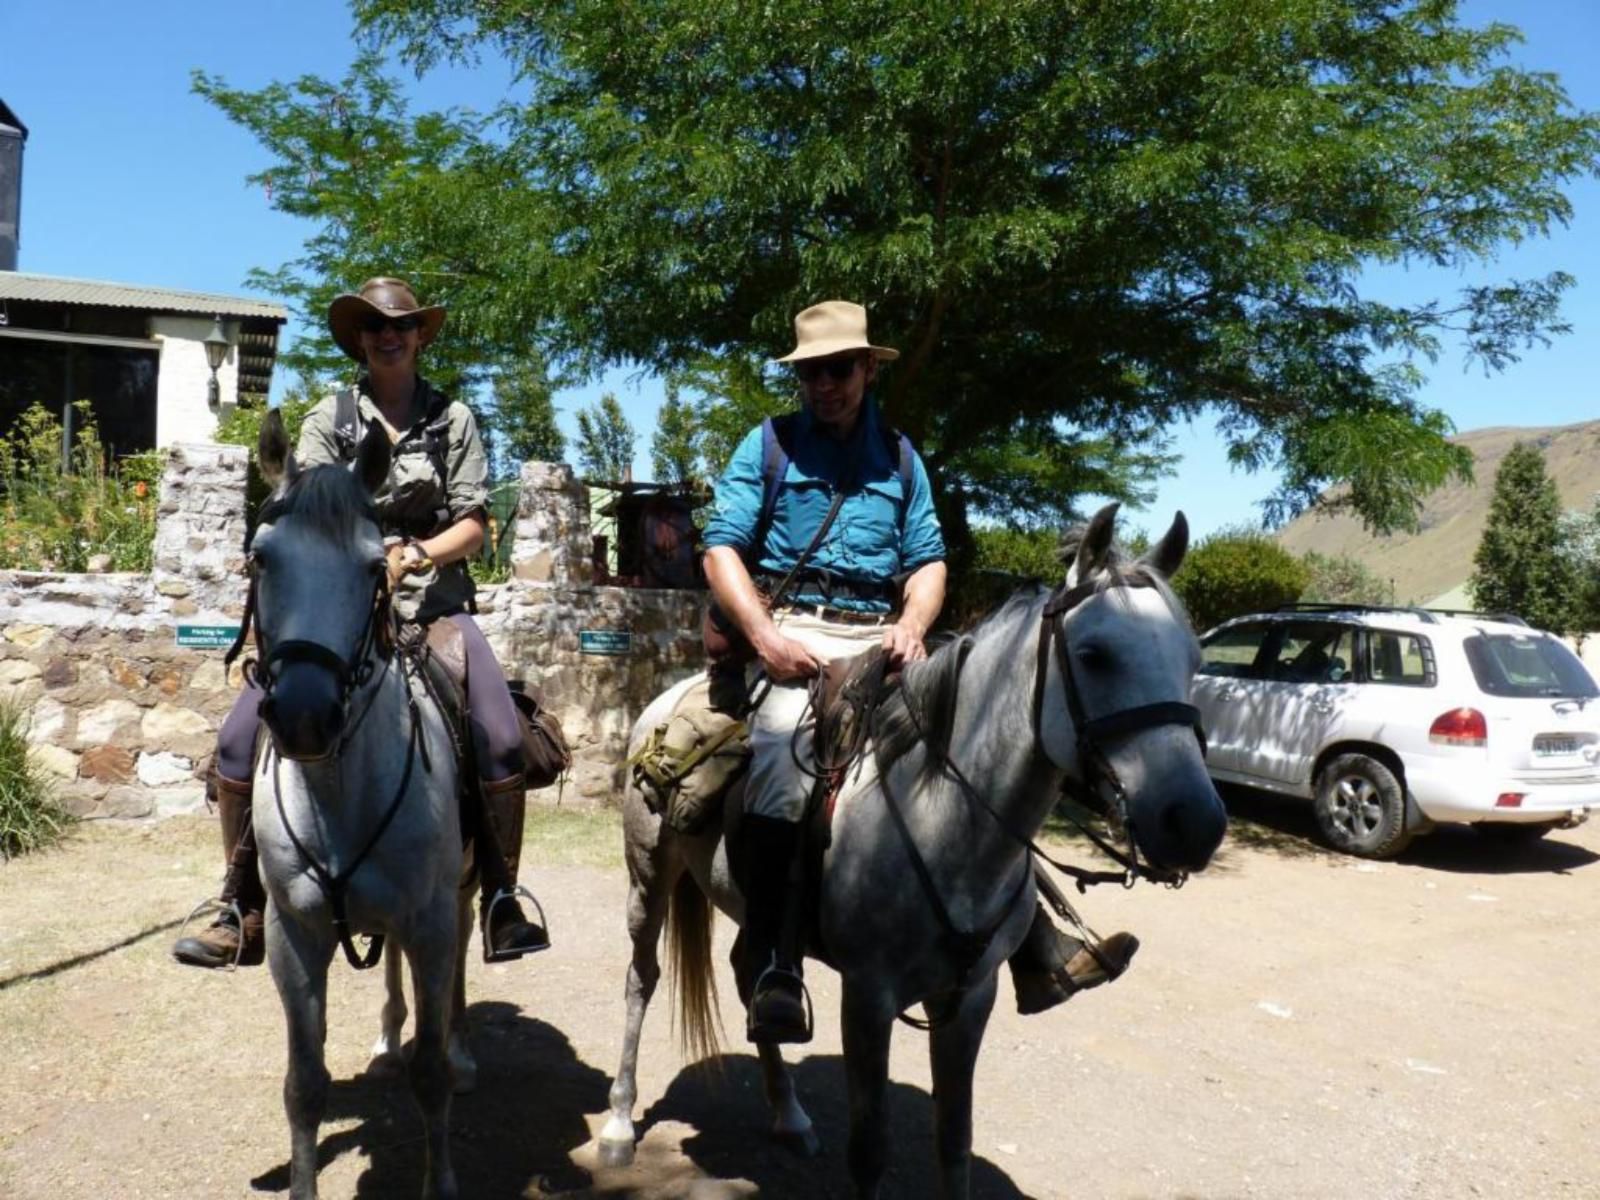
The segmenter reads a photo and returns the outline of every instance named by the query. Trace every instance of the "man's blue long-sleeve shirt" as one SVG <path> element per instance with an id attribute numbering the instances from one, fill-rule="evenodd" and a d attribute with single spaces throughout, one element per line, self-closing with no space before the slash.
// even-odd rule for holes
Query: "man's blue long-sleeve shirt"
<path id="1" fill-rule="evenodd" d="M 833 500 L 835 486 L 848 483 L 853 456 L 860 453 L 859 483 L 852 486 L 822 544 L 807 561 L 806 576 L 814 570 L 854 583 L 880 585 L 945 556 L 945 547 L 932 502 L 928 476 L 919 455 L 913 454 L 910 495 L 903 496 L 897 443 L 884 435 L 875 403 L 866 401 L 852 438 L 840 442 L 818 429 L 807 410 L 796 415 L 793 448 L 764 545 L 752 548 L 764 496 L 762 431 L 758 425 L 740 443 L 715 489 L 715 512 L 704 533 L 705 547 L 731 546 L 757 571 L 781 576 L 791 569 L 814 536 Z M 866 611 L 887 611 L 887 600 L 860 598 L 829 599 L 797 583 L 794 599 L 802 603 L 826 603 Z"/>

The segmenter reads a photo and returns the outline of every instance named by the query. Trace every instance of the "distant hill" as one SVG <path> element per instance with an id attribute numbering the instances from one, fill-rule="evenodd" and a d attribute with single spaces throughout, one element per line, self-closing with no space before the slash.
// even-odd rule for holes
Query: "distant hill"
<path id="1" fill-rule="evenodd" d="M 1600 420 L 1559 427 L 1493 427 L 1459 435 L 1451 440 L 1470 449 L 1475 460 L 1475 484 L 1452 483 L 1430 495 L 1422 511 L 1419 533 L 1373 538 L 1354 517 L 1307 514 L 1286 526 L 1278 534 L 1278 542 L 1297 555 L 1312 551 L 1327 555 L 1349 555 L 1383 579 L 1392 579 L 1397 602 L 1426 602 L 1462 585 L 1471 574 L 1473 557 L 1486 522 L 1495 476 L 1504 455 L 1517 442 L 1534 442 L 1541 448 L 1565 508 L 1588 508 L 1600 486 L 1600 424 Z"/>

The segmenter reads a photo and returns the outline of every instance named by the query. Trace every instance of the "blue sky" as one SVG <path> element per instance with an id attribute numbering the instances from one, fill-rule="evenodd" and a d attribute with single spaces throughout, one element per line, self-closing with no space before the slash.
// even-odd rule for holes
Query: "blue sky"
<path id="1" fill-rule="evenodd" d="M 259 0 L 258 4 L 203 6 L 171 0 L 6 0 L 0 8 L 0 95 L 31 130 L 25 153 L 19 269 L 57 275 L 239 294 L 250 267 L 274 267 L 294 257 L 310 226 L 271 210 L 262 189 L 245 186 L 244 176 L 268 164 L 260 146 L 188 89 L 192 68 L 219 74 L 235 87 L 253 87 L 306 74 L 339 77 L 353 55 L 348 11 L 335 0 Z M 1575 220 L 1552 237 L 1508 250 L 1488 272 L 1380 272 L 1366 282 L 1379 299 L 1445 294 L 1475 282 L 1567 270 L 1579 278 L 1565 309 L 1574 331 L 1548 349 L 1532 349 L 1510 370 L 1488 378 L 1451 353 L 1432 366 L 1422 400 L 1448 414 L 1462 431 L 1493 425 L 1555 425 L 1600 417 L 1600 396 L 1590 358 L 1600 330 L 1600 184 L 1588 179 L 1574 186 Z M 1519 64 L 1558 74 L 1576 106 L 1600 110 L 1600 4 L 1590 0 L 1467 0 L 1461 10 L 1469 25 L 1503 20 L 1522 27 L 1527 39 L 1515 56 Z M 1197 535 L 1258 517 L 1255 504 L 1272 490 L 1272 476 L 1231 470 L 1209 421 L 1174 429 L 1183 462 L 1148 511 L 1131 518 L 1159 533 L 1175 508 L 1184 508 Z M 660 390 L 635 372 L 620 371 L 592 387 L 558 397 L 563 422 L 572 433 L 572 412 L 605 389 L 615 390 L 639 432 L 638 469 L 648 475 L 648 439 Z M 414 86 L 416 105 L 489 107 L 511 86 L 505 72 L 492 63 L 476 71 L 436 71 Z"/>

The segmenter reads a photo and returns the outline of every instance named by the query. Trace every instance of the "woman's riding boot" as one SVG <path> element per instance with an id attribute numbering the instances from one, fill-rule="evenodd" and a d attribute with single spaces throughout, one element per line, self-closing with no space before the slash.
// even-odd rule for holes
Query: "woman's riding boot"
<path id="1" fill-rule="evenodd" d="M 478 829 L 478 847 L 475 854 L 480 875 L 482 928 L 485 961 L 504 961 L 549 948 L 551 942 L 543 925 L 527 918 L 518 901 L 519 891 L 529 895 L 517 883 L 523 837 L 526 796 L 525 776 L 518 774 L 495 781 L 479 781 L 484 813 Z"/>
<path id="2" fill-rule="evenodd" d="M 1075 993 L 1118 978 L 1126 969 L 1139 946 L 1138 938 L 1128 933 L 1116 933 L 1093 946 L 1060 931 L 1050 919 L 1042 903 L 1037 905 L 1032 925 L 1022 944 L 1009 960 L 1019 1014 L 1028 1015 L 1044 1011 L 1067 1000 Z"/>
<path id="3" fill-rule="evenodd" d="M 210 968 L 258 965 L 264 958 L 263 915 L 266 897 L 258 872 L 255 840 L 252 823 L 252 787 L 249 781 L 237 781 L 221 776 L 213 766 L 207 781 L 208 798 L 217 808 L 228 864 L 219 901 L 223 908 L 212 924 L 193 937 L 183 937 L 173 945 L 172 954 L 181 963 Z"/>
<path id="4" fill-rule="evenodd" d="M 739 986 L 748 1008 L 747 1035 L 755 1043 L 805 1043 L 811 1039 L 811 1020 L 803 982 L 797 920 L 795 866 L 802 831 L 799 823 L 756 815 L 744 816 L 741 831 L 745 867 L 742 888 L 746 904 Z"/>

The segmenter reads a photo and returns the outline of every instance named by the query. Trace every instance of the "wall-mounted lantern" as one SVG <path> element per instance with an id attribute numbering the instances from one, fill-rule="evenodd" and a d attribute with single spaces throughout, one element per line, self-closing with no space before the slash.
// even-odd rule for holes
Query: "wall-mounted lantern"
<path id="1" fill-rule="evenodd" d="M 215 317 L 213 327 L 203 341 L 207 361 L 211 371 L 208 387 L 208 403 L 211 410 L 217 412 L 220 408 L 220 387 L 217 372 L 225 361 L 231 345 L 226 335 L 220 314 Z"/>

